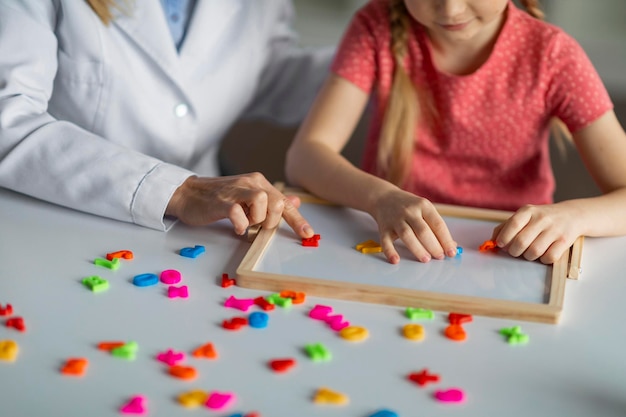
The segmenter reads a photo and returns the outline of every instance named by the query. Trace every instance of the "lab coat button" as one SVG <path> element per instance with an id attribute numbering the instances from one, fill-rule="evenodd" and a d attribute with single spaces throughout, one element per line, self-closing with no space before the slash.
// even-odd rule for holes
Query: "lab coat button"
<path id="1" fill-rule="evenodd" d="M 178 117 L 180 118 L 185 117 L 188 113 L 188 106 L 185 104 L 182 103 L 175 106 L 174 110 L 174 114 Z"/>

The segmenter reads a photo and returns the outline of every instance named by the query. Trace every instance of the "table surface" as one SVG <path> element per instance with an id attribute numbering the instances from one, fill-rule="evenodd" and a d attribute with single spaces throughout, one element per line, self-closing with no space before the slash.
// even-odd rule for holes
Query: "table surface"
<path id="1" fill-rule="evenodd" d="M 267 292 L 218 285 L 223 272 L 233 275 L 250 244 L 234 234 L 227 221 L 195 229 L 179 223 L 166 233 L 84 214 L 0 189 L 0 305 L 12 304 L 15 316 L 23 316 L 28 330 L 22 332 L 0 325 L 0 340 L 15 340 L 21 349 L 15 362 L 0 361 L 0 415 L 13 417 L 66 416 L 120 416 L 119 408 L 135 395 L 145 395 L 149 416 L 189 416 L 191 411 L 178 404 L 177 396 L 192 389 L 235 393 L 236 403 L 224 411 L 194 410 L 202 415 L 225 416 L 256 411 L 263 417 L 314 416 L 367 417 L 382 409 L 394 410 L 399 416 L 530 416 L 626 416 L 626 364 L 623 353 L 626 340 L 623 303 L 626 290 L 623 256 L 626 238 L 586 239 L 580 280 L 567 282 L 564 310 L 559 325 L 514 322 L 477 316 L 465 326 L 469 339 L 456 343 L 441 335 L 447 324 L 447 312 L 436 312 L 434 321 L 422 321 L 427 337 L 419 343 L 401 337 L 401 328 L 409 322 L 402 308 L 309 297 L 304 304 L 270 311 L 267 329 L 245 328 L 235 332 L 223 329 L 222 320 L 248 314 L 223 306 L 230 295 L 240 298 L 267 296 Z M 359 343 L 347 342 L 324 323 L 307 318 L 309 310 L 317 304 L 327 304 L 353 324 L 367 327 L 371 337 Z M 160 272 L 167 269 L 179 270 L 189 290 L 189 299 L 168 299 L 164 283 L 139 289 L 130 282 L 136 274 Z M 156 354 L 171 349 L 187 353 L 184 363 L 197 369 L 199 376 L 191 382 L 169 377 L 166 365 L 156 360 Z M 139 348 L 136 359 L 128 362 L 96 348 L 99 341 L 137 341 Z M 93 265 L 93 260 L 111 251 L 132 250 L 136 258 L 114 271 Z M 327 387 L 350 397 L 347 405 L 316 404 L 311 400 L 319 387 Z M 530 337 L 528 345 L 514 346 L 507 344 L 498 329 L 519 324 Z M 68 358 L 83 357 L 89 360 L 88 372 L 82 377 L 65 376 L 59 371 Z M 442 404 L 434 399 L 435 391 L 461 387 L 467 396 L 463 404 Z M 304 354 L 304 346 L 321 342 L 333 353 L 332 361 L 315 363 Z M 407 380 L 407 375 L 425 368 L 441 376 L 440 382 L 421 387 Z M 97 274 L 111 283 L 107 291 L 94 294 L 81 284 L 82 278 Z M 268 368 L 269 359 L 294 358 L 298 364 L 289 372 L 277 375 Z M 213 343 L 220 356 L 214 360 L 194 358 L 189 353 L 207 342 Z M 208 252 L 195 259 L 180 257 L 180 248 L 203 244 Z"/>

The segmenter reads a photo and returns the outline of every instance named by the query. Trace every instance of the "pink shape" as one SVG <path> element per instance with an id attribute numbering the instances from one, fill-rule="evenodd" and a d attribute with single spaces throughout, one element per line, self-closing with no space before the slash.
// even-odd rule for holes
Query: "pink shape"
<path id="1" fill-rule="evenodd" d="M 171 298 L 188 298 L 188 289 L 186 285 L 184 285 L 180 287 L 172 286 L 168 287 L 168 297 Z"/>
<path id="2" fill-rule="evenodd" d="M 180 272 L 176 270 L 171 269 L 169 270 L 165 270 L 161 272 L 160 277 L 161 282 L 170 285 L 179 283 L 181 280 L 181 276 Z"/>
<path id="3" fill-rule="evenodd" d="M 332 316 L 328 316 L 325 320 L 326 322 L 333 330 L 338 331 L 342 330 L 344 328 L 349 326 L 351 322 L 345 321 L 343 321 L 343 316 L 341 315 L 336 315 Z"/>
<path id="4" fill-rule="evenodd" d="M 326 321 L 327 318 L 332 311 L 332 307 L 323 305 L 316 305 L 309 313 L 309 317 L 313 319 L 318 320 Z"/>
<path id="5" fill-rule="evenodd" d="M 157 355 L 156 359 L 160 361 L 165 363 L 170 366 L 173 366 L 185 359 L 185 354 L 182 352 L 176 352 L 169 348 L 166 352 L 162 352 Z"/>
<path id="6" fill-rule="evenodd" d="M 143 395 L 139 395 L 131 398 L 131 400 L 125 405 L 120 408 L 120 412 L 124 414 L 133 414 L 142 415 L 146 413 L 148 409 L 143 405 L 146 399 Z"/>
<path id="7" fill-rule="evenodd" d="M 204 405 L 208 408 L 216 410 L 220 410 L 225 408 L 229 406 L 235 399 L 234 393 L 228 393 L 212 392 Z"/>
<path id="8" fill-rule="evenodd" d="M 253 299 L 238 299 L 233 296 L 231 296 L 225 301 L 224 306 L 226 307 L 238 309 L 243 311 L 247 311 L 249 308 L 255 304 L 255 300 Z"/>
<path id="9" fill-rule="evenodd" d="M 465 393 L 460 389 L 454 388 L 443 391 L 439 390 L 434 393 L 436 399 L 441 402 L 459 403 L 465 400 Z"/>

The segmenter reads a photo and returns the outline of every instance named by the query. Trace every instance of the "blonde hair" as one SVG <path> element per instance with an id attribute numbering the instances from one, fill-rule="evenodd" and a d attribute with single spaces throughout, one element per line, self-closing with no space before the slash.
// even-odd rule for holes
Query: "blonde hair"
<path id="1" fill-rule="evenodd" d="M 414 85 L 404 67 L 407 50 L 410 16 L 403 0 L 391 0 L 389 10 L 391 37 L 390 47 L 395 63 L 395 67 L 391 89 L 382 123 L 377 155 L 377 174 L 383 177 L 390 182 L 398 186 L 404 186 L 410 179 L 409 174 L 415 146 L 416 127 L 419 120 L 432 121 L 436 115 L 436 111 L 432 102 L 432 98 L 428 92 Z M 571 137 L 566 127 L 560 120 L 556 119 L 552 121 L 552 130 L 555 135 L 559 148 L 563 149 L 564 143 L 563 139 Z M 527 13 L 540 20 L 544 20 L 544 14 L 540 7 L 539 0 L 519 0 Z"/>
<path id="2" fill-rule="evenodd" d="M 116 9 L 124 11 L 124 6 L 128 6 L 128 4 L 122 4 L 116 0 L 86 0 L 86 1 L 100 19 L 105 25 L 109 25 L 113 18 L 113 9 Z"/>
<path id="3" fill-rule="evenodd" d="M 421 107 L 418 102 L 419 98 L 416 88 L 403 66 L 407 51 L 407 40 L 410 21 L 409 15 L 403 0 L 391 0 L 389 13 L 391 34 L 391 51 L 395 61 L 395 68 L 391 90 L 388 100 L 384 118 L 382 123 L 377 156 L 377 173 L 396 185 L 401 185 L 408 176 L 410 162 L 414 149 L 414 139 L 416 122 L 420 117 Z"/>

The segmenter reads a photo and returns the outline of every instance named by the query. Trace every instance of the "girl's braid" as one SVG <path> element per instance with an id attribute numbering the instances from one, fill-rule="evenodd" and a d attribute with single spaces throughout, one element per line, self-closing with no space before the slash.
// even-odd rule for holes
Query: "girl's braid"
<path id="1" fill-rule="evenodd" d="M 389 13 L 391 36 L 390 47 L 395 63 L 395 68 L 391 90 L 388 100 L 378 145 L 377 164 L 379 175 L 383 175 L 389 181 L 400 186 L 408 179 L 409 166 L 413 156 L 415 135 L 415 127 L 419 112 L 416 91 L 404 67 L 404 63 L 408 48 L 408 40 L 410 24 L 410 18 L 403 0 L 391 0 L 390 4 Z"/>
<path id="2" fill-rule="evenodd" d="M 543 20 L 545 16 L 542 10 L 541 9 L 539 0 L 520 0 L 521 3 L 529 14 L 534 17 L 538 19 Z"/>

